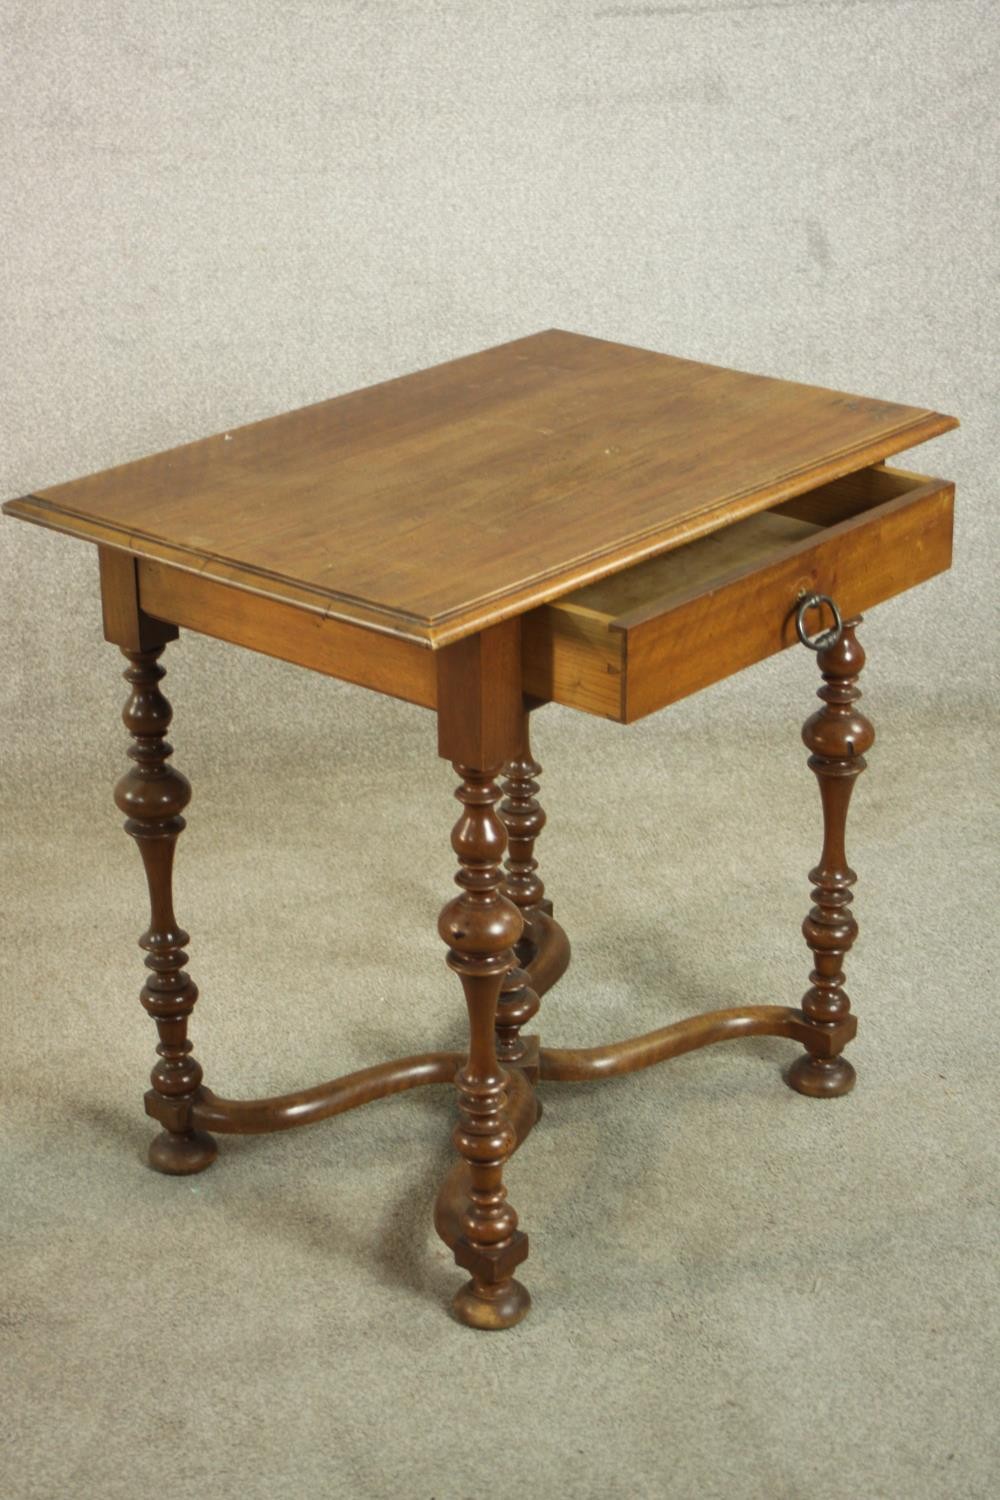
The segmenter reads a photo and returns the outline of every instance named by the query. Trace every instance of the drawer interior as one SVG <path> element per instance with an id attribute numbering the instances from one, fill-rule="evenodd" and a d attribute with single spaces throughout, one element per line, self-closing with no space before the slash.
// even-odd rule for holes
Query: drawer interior
<path id="1" fill-rule="evenodd" d="M 709 534 L 568 594 L 549 606 L 555 610 L 604 622 L 608 627 L 619 621 L 624 625 L 634 613 L 667 612 L 692 594 L 710 590 L 734 573 L 762 565 L 796 545 L 841 522 L 853 518 L 927 484 L 926 476 L 882 467 L 864 469 Z"/>
<path id="2" fill-rule="evenodd" d="M 953 486 L 942 480 L 880 466 L 861 470 L 697 538 L 553 601 L 524 616 L 523 659 L 525 690 L 535 698 L 554 701 L 621 722 L 631 722 L 795 643 L 795 604 L 810 592 L 835 597 L 846 619 L 942 571 L 950 565 Z"/>

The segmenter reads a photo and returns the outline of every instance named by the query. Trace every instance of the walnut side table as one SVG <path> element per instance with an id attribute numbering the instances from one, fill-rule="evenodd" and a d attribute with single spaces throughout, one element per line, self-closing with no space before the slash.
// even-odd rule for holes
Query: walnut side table
<path id="1" fill-rule="evenodd" d="M 953 485 L 884 465 L 886 458 L 958 425 L 938 413 L 732 371 L 552 329 L 467 357 L 9 502 L 8 513 L 98 544 L 105 636 L 125 653 L 131 765 L 114 792 L 145 865 L 152 915 L 141 941 L 148 973 L 140 998 L 160 1033 L 146 1110 L 162 1127 L 149 1152 L 152 1166 L 169 1174 L 198 1173 L 216 1158 L 215 1135 L 290 1129 L 421 1084 L 454 1082 L 458 1090 L 457 1161 L 438 1194 L 434 1223 L 469 1278 L 454 1300 L 458 1318 L 479 1329 L 510 1327 L 531 1302 L 515 1274 L 529 1247 L 504 1187 L 504 1167 L 539 1115 L 536 1082 L 615 1077 L 717 1041 L 761 1033 L 792 1038 L 803 1048 L 786 1082 L 814 1098 L 846 1094 L 855 1077 L 841 1050 L 856 1032 L 841 965 L 857 934 L 844 841 L 848 800 L 875 734 L 856 706 L 864 655 L 855 635 L 859 612 L 949 567 Z M 452 833 L 459 892 L 444 908 L 438 927 L 468 1003 L 469 1055 L 438 1051 L 390 1062 L 283 1097 L 246 1101 L 221 1098 L 205 1087 L 186 1030 L 197 995 L 172 901 L 172 861 L 191 787 L 172 765 L 160 655 L 183 626 L 437 711 L 438 753 L 454 765 L 462 811 Z M 627 724 L 792 644 L 797 635 L 818 650 L 822 705 L 802 731 L 822 797 L 824 839 L 803 931 L 815 963 L 800 1007 L 766 1005 L 709 1012 L 620 1043 L 584 1050 L 544 1048 L 523 1030 L 569 962 L 569 944 L 546 899 L 533 847 L 545 821 L 528 734 L 529 711 L 550 700 Z"/>

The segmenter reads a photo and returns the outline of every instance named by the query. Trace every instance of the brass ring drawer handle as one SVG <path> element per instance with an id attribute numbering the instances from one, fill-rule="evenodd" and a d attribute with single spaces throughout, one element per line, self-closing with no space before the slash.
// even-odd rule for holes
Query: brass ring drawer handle
<path id="1" fill-rule="evenodd" d="M 798 606 L 795 619 L 796 630 L 799 641 L 809 649 L 818 652 L 832 647 L 839 641 L 843 631 L 842 617 L 833 599 L 826 595 L 814 593 L 804 596 Z M 821 609 L 825 604 L 833 616 L 834 626 L 813 637 L 808 636 L 805 627 L 805 616 L 811 609 Z"/>

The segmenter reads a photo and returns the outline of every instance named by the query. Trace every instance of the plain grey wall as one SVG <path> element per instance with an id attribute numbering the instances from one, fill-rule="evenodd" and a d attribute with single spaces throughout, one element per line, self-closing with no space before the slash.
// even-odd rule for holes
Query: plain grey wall
<path id="1" fill-rule="evenodd" d="M 343 3 L 339 0 L 179 0 L 157 7 L 101 1 L 3 5 L 3 494 L 20 493 L 553 324 L 673 353 L 957 412 L 965 426 L 909 460 L 961 484 L 955 573 L 877 612 L 870 635 L 882 673 L 980 713 L 989 675 L 975 641 L 990 611 L 997 563 L 992 512 L 997 430 L 997 119 L 993 94 L 1000 29 L 993 0 L 760 0 L 650 4 Z M 33 736 L 10 725 L 45 704 L 50 735 L 73 718 L 72 753 L 107 745 L 93 713 L 94 673 L 111 671 L 99 640 L 92 550 L 9 522 L 2 526 L 4 672 L 0 679 L 5 745 L 15 762 L 38 753 Z M 195 654 L 189 670 L 238 675 L 242 691 L 274 678 L 268 663 Z M 765 713 L 767 669 L 723 691 L 749 713 Z M 288 722 L 280 700 L 263 692 L 256 702 L 261 721 Z"/>

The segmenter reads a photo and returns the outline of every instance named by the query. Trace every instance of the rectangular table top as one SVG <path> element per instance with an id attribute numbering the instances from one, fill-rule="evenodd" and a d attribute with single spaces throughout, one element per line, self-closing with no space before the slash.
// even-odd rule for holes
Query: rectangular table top
<path id="1" fill-rule="evenodd" d="M 559 330 L 550 330 L 7 502 L 10 514 L 391 634 L 439 646 L 941 433 L 958 424 L 940 413 L 725 369 Z"/>

